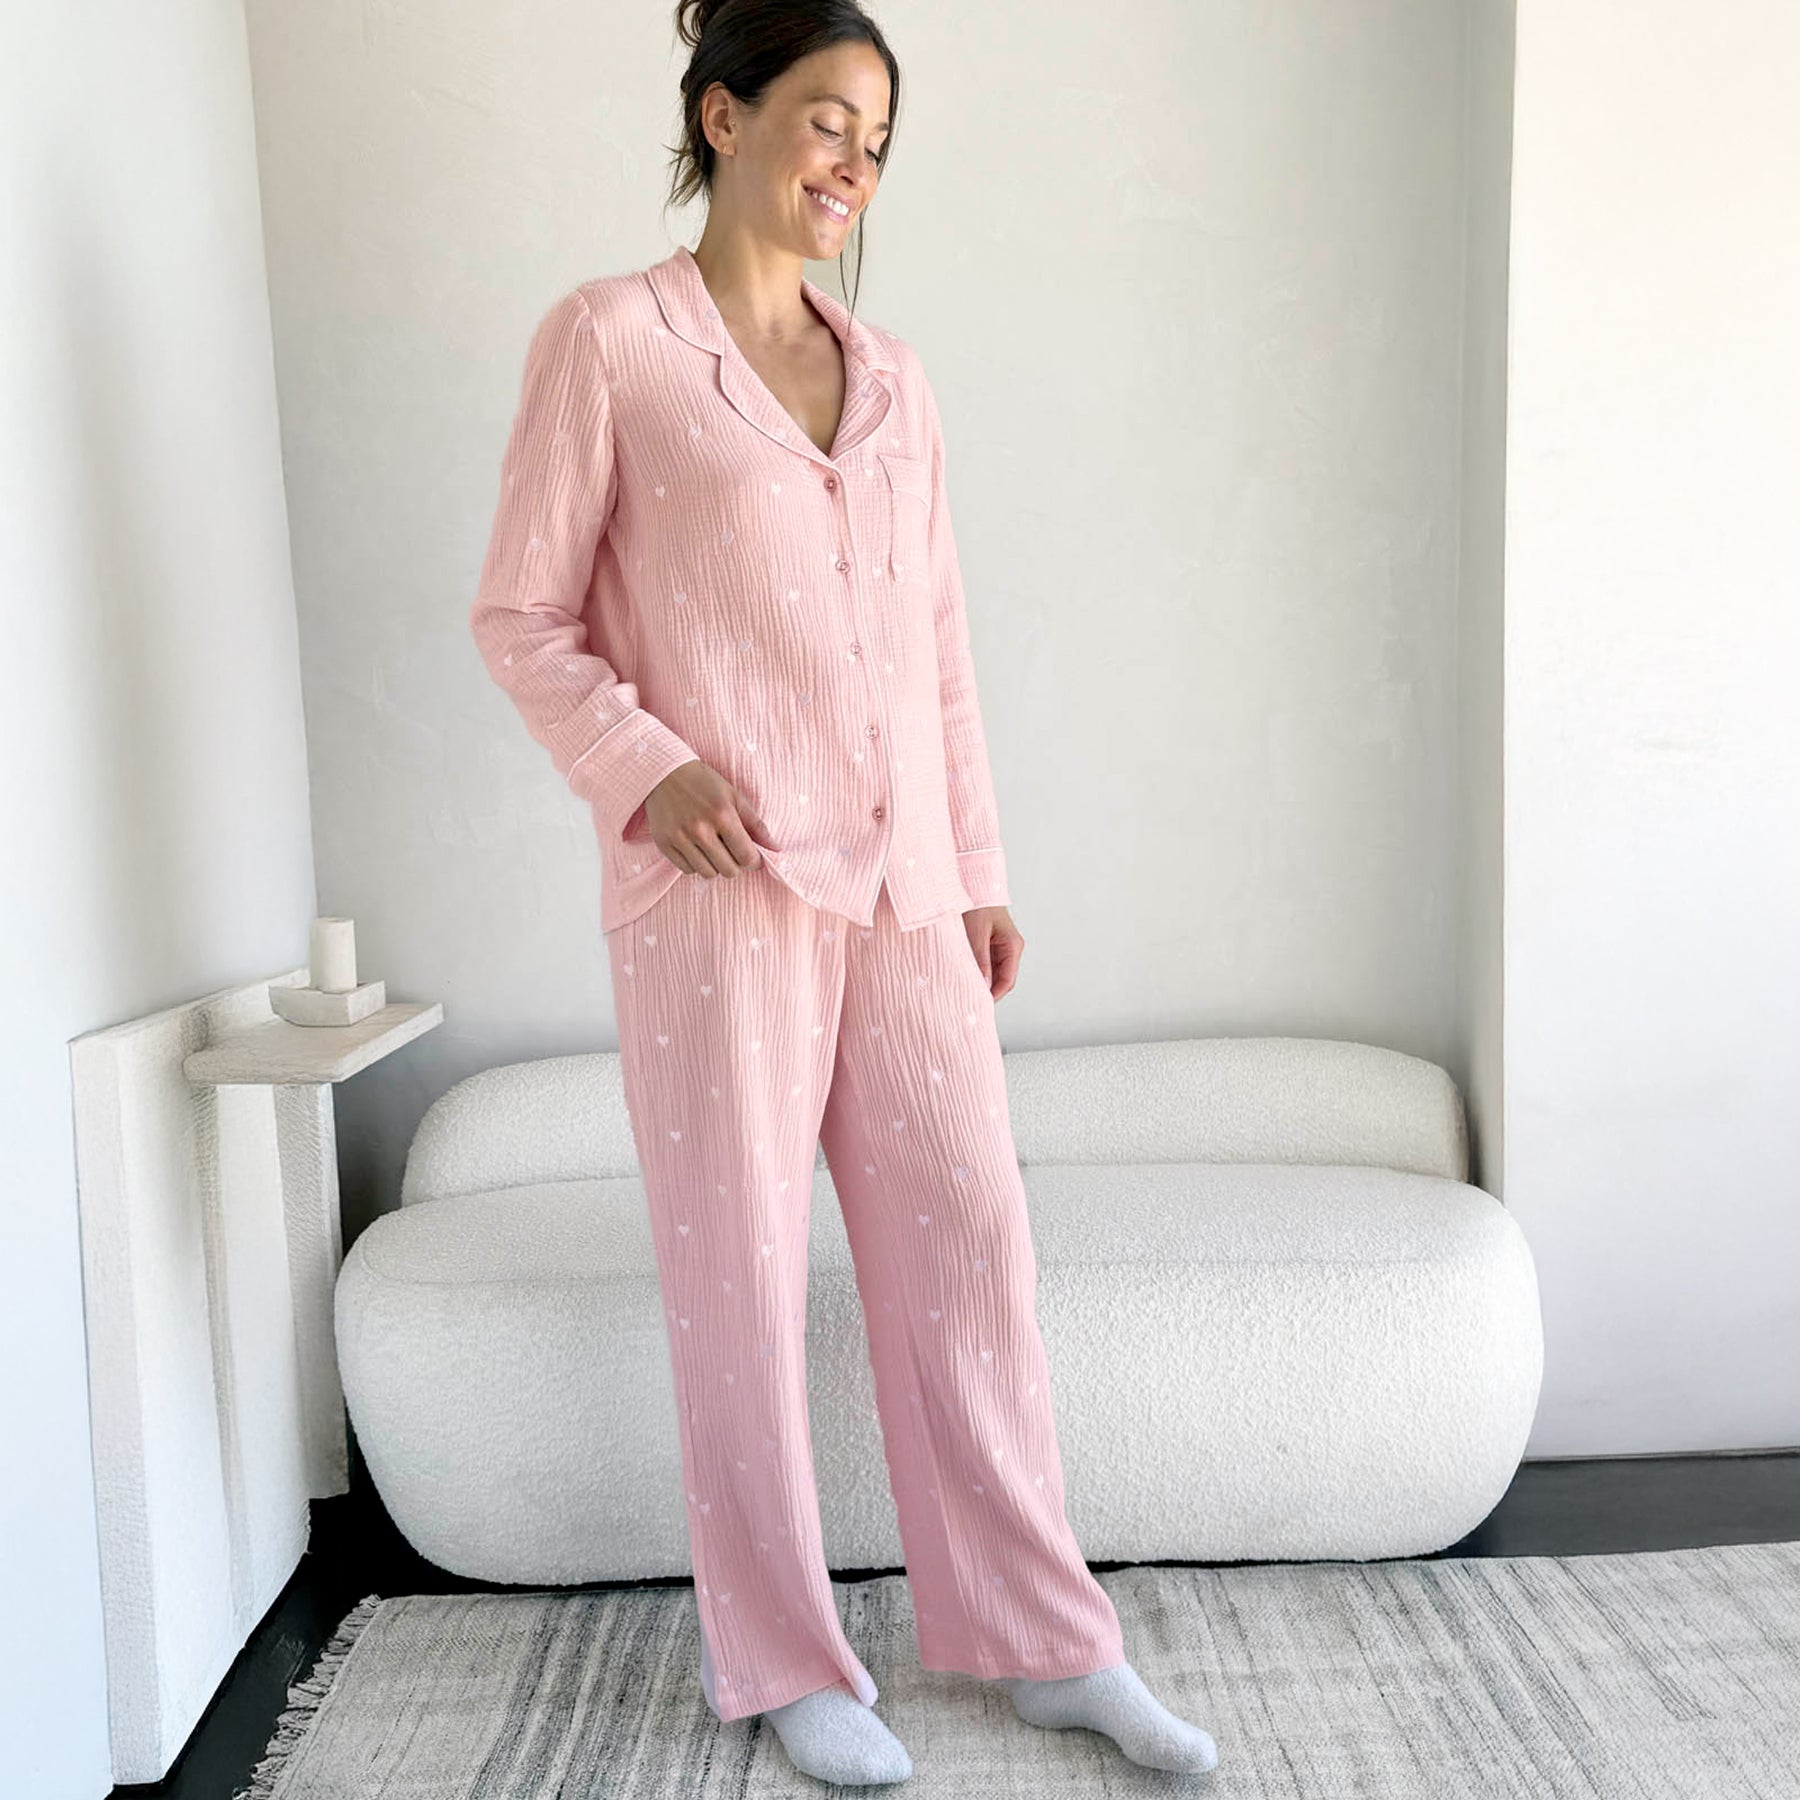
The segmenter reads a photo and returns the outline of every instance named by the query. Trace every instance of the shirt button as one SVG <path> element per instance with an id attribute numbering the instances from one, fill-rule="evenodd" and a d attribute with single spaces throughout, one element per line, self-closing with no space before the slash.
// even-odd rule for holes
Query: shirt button
<path id="1" fill-rule="evenodd" d="M 848 647 L 850 655 L 854 657 L 860 657 L 862 653 L 862 647 L 859 642 L 852 641 Z"/>
<path id="2" fill-rule="evenodd" d="M 824 478 L 823 485 L 827 491 L 835 491 L 838 484 L 835 474 L 827 474 Z"/>
<path id="3" fill-rule="evenodd" d="M 846 571 L 850 568 L 850 564 L 847 559 L 839 558 L 835 565 L 838 571 L 842 572 Z"/>
<path id="4" fill-rule="evenodd" d="M 879 736 L 879 727 L 872 723 L 866 726 L 866 734 L 871 738 Z"/>
<path id="5" fill-rule="evenodd" d="M 876 805 L 871 810 L 871 816 L 878 821 L 884 817 L 884 807 L 880 805 Z"/>

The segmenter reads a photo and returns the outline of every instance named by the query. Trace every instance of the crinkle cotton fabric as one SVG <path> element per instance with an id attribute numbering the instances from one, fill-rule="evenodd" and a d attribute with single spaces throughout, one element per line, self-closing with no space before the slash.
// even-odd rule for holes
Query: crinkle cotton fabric
<path id="1" fill-rule="evenodd" d="M 843 1633 L 828 1576 L 808 1426 L 805 1339 L 809 1221 L 816 1148 L 822 1143 L 854 1262 L 922 1667 L 988 1677 L 1065 1678 L 1122 1662 L 1122 1626 L 1109 1596 L 1086 1565 L 1068 1522 L 1046 1353 L 1035 1315 L 1037 1270 L 992 998 L 956 912 L 904 931 L 884 893 L 866 929 L 804 904 L 762 866 L 733 877 L 686 876 L 651 910 L 607 936 L 626 1097 L 647 1194 L 677 1400 L 686 1507 L 701 1629 L 701 1686 L 708 1705 L 726 1722 L 834 1684 L 872 1705 L 878 1688 Z"/>
<path id="2" fill-rule="evenodd" d="M 687 248 L 644 270 L 587 280 L 556 302 L 533 331 L 471 625 L 483 661 L 574 791 L 589 801 L 601 849 L 602 930 L 639 916 L 685 874 L 659 852 L 644 822 L 643 800 L 678 765 L 699 756 L 746 794 L 776 843 L 763 866 L 805 902 L 867 926 L 884 885 L 901 925 L 1010 900 L 945 482 L 942 424 L 918 355 L 902 338 L 860 319 L 809 280 L 802 290 L 842 343 L 846 394 L 831 452 L 821 451 L 765 385 L 733 341 Z"/>

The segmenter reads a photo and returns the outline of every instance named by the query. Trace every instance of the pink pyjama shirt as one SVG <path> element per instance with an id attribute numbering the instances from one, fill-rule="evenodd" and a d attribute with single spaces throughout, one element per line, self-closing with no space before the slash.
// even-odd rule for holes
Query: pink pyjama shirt
<path id="1" fill-rule="evenodd" d="M 1010 900 L 946 491 L 941 421 L 918 355 L 904 340 L 859 318 L 809 280 L 802 289 L 843 345 L 846 398 L 831 454 L 823 453 L 756 374 L 728 331 L 686 248 L 645 270 L 587 280 L 555 303 L 533 331 L 470 626 L 485 664 L 575 792 L 589 801 L 602 852 L 602 930 L 611 931 L 646 912 L 684 873 L 659 852 L 644 822 L 643 800 L 674 767 L 699 756 L 745 793 L 779 849 L 763 852 L 765 868 L 807 903 L 869 927 L 883 882 L 900 925 Z"/>

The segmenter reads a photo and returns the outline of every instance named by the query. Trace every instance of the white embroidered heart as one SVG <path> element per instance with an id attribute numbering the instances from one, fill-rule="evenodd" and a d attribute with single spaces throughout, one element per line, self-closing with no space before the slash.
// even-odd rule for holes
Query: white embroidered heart
<path id="1" fill-rule="evenodd" d="M 936 1321 L 941 1318 L 941 1309 L 930 1309 L 929 1315 L 932 1320 Z"/>
<path id="2" fill-rule="evenodd" d="M 765 1243 L 761 1245 L 761 1251 L 764 1256 L 771 1255 L 775 1247 L 774 1243 Z"/>
<path id="3" fill-rule="evenodd" d="M 790 1184 L 789 1179 L 783 1178 L 778 1185 L 779 1191 L 786 1191 Z M 796 1088 L 794 1091 L 798 1093 L 800 1089 Z"/>
<path id="4" fill-rule="evenodd" d="M 654 946 L 658 940 L 654 934 L 647 934 L 644 938 L 644 943 L 648 946 Z"/>
<path id="5" fill-rule="evenodd" d="M 922 974 L 916 977 L 916 986 L 922 987 L 928 984 L 928 977 Z"/>
<path id="6" fill-rule="evenodd" d="M 965 1165 L 954 1167 L 953 1172 L 954 1177 L 959 1181 L 966 1180 L 969 1174 L 969 1168 Z"/>
<path id="7" fill-rule="evenodd" d="M 917 1215 L 918 1221 L 922 1226 L 929 1225 L 931 1216 L 924 1214 Z"/>
<path id="8" fill-rule="evenodd" d="M 713 984 L 702 984 L 699 989 L 702 996 L 710 996 L 713 991 Z M 713 1090 L 716 1095 L 716 1088 Z"/>
<path id="9" fill-rule="evenodd" d="M 896 1132 L 905 1130 L 905 1120 L 893 1120 L 892 1127 Z"/>
<path id="10" fill-rule="evenodd" d="M 774 1352 L 773 1345 L 766 1345 L 759 1346 L 759 1354 L 765 1357 L 773 1356 Z"/>
<path id="11" fill-rule="evenodd" d="M 872 1164 L 865 1163 L 864 1168 L 865 1172 L 872 1175 L 876 1172 L 876 1167 Z"/>
<path id="12" fill-rule="evenodd" d="M 659 1046 L 666 1046 L 669 1041 L 668 1035 L 659 1033 L 656 1040 Z"/>
<path id="13" fill-rule="evenodd" d="M 752 1052 L 760 1050 L 762 1039 L 752 1040 L 750 1047 Z"/>
<path id="14" fill-rule="evenodd" d="M 691 1321 L 686 1316 L 679 1319 L 680 1326 L 684 1331 L 690 1328 Z"/>
<path id="15" fill-rule="evenodd" d="M 1044 1484 L 1044 1478 L 1041 1474 L 1035 1477 L 1034 1485 L 1039 1488 L 1042 1488 Z"/>
<path id="16" fill-rule="evenodd" d="M 664 486 L 659 484 L 654 489 L 655 495 L 659 498 L 664 497 L 666 491 Z"/>
<path id="17" fill-rule="evenodd" d="M 975 1259 L 973 1266 L 977 1271 L 985 1271 L 988 1266 L 988 1262 L 986 1258 Z"/>
<path id="18" fill-rule="evenodd" d="M 880 1037 L 884 1031 L 884 1027 L 879 1024 L 871 1028 L 870 1037 Z"/>
<path id="19" fill-rule="evenodd" d="M 671 1128 L 669 1134 L 672 1140 L 680 1141 L 683 1132 L 677 1128 Z"/>
<path id="20" fill-rule="evenodd" d="M 1004 1585 L 1004 1576 L 996 1574 L 991 1577 L 992 1585 L 998 1587 Z"/>
<path id="21" fill-rule="evenodd" d="M 729 1603 L 732 1597 L 732 1591 L 726 1590 L 719 1593 L 718 1598 L 721 1603 Z"/>
<path id="22" fill-rule="evenodd" d="M 983 1486 L 979 1484 L 972 1484 L 974 1493 L 980 1494 L 985 1491 Z"/>
<path id="23" fill-rule="evenodd" d="M 811 1034 L 816 1037 L 822 1034 L 825 1028 L 823 1023 L 815 1024 L 811 1027 Z"/>
<path id="24" fill-rule="evenodd" d="M 934 1487 L 930 1487 L 926 1490 L 931 1497 L 937 1498 L 937 1489 Z M 929 1618 L 930 1614 L 926 1614 L 925 1617 Z"/>
<path id="25" fill-rule="evenodd" d="M 931 1079 L 938 1083 L 942 1083 L 944 1079 L 943 1072 L 937 1069 L 933 1069 L 929 1071 Z"/>
<path id="26" fill-rule="evenodd" d="M 992 1349 L 984 1349 L 980 1351 L 981 1359 L 985 1362 L 992 1360 L 993 1354 Z"/>
<path id="27" fill-rule="evenodd" d="M 710 1512 L 710 1502 L 701 1502 L 699 1508 L 702 1513 L 706 1513 Z"/>
<path id="28" fill-rule="evenodd" d="M 717 1192 L 722 1195 L 726 1193 L 727 1189 L 725 1183 L 717 1184 Z"/>
<path id="29" fill-rule="evenodd" d="M 730 1280 L 723 1280 L 722 1285 L 725 1291 L 729 1292 L 732 1288 L 732 1284 Z"/>
<path id="30" fill-rule="evenodd" d="M 1028 1394 L 1035 1395 L 1038 1390 L 1038 1383 L 1034 1380 L 1028 1387 Z"/>
<path id="31" fill-rule="evenodd" d="M 690 1231 L 691 1227 L 686 1222 L 678 1225 L 677 1229 L 683 1235 L 687 1235 Z"/>
<path id="32" fill-rule="evenodd" d="M 973 1012 L 965 1013 L 965 1024 L 972 1025 L 976 1022 L 976 1016 Z"/>
<path id="33" fill-rule="evenodd" d="M 782 491 L 782 484 L 778 481 L 771 481 L 771 492 L 778 494 Z"/>
<path id="34" fill-rule="evenodd" d="M 761 945 L 760 937 L 752 936 L 750 940 L 750 948 L 753 950 L 759 949 Z"/>
<path id="35" fill-rule="evenodd" d="M 729 1385 L 735 1384 L 735 1374 L 731 1372 L 727 1372 L 725 1376 L 726 1383 Z"/>
<path id="36" fill-rule="evenodd" d="M 766 1552 L 769 1547 L 768 1543 L 765 1541 L 759 1540 L 759 1549 Z"/>
<path id="37" fill-rule="evenodd" d="M 737 1467 L 741 1470 L 746 1470 L 748 1466 L 747 1463 L 740 1459 L 735 1459 Z"/>
<path id="38" fill-rule="evenodd" d="M 631 962 L 626 962 L 622 965 L 626 975 L 630 976 L 634 974 L 634 966 Z"/>

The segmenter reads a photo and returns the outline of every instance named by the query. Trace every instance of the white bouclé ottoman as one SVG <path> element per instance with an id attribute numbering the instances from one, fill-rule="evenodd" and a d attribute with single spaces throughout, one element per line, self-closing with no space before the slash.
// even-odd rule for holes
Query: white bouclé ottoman
<path id="1" fill-rule="evenodd" d="M 1543 1347 L 1535 1268 L 1521 1230 L 1495 1198 L 1468 1184 L 1464 1107 L 1441 1067 L 1397 1052 L 1326 1039 L 1204 1039 L 1007 1053 L 1008 1106 L 1027 1191 L 1070 1521 L 1089 1561 L 1358 1559 L 1426 1554 L 1459 1540 L 1499 1502 L 1522 1456 L 1541 1386 Z M 352 1244 L 337 1284 L 335 1333 L 351 1423 L 385 1507 L 417 1550 L 447 1571 L 487 1581 L 543 1585 L 690 1574 L 672 1375 L 654 1255 L 616 1053 L 598 1052 L 495 1067 L 457 1083 L 428 1109 L 410 1147 L 399 1208 L 376 1219 Z M 828 1565 L 833 1571 L 903 1566 L 847 1238 L 821 1157 L 811 1207 L 807 1353 L 810 1420 Z"/>

